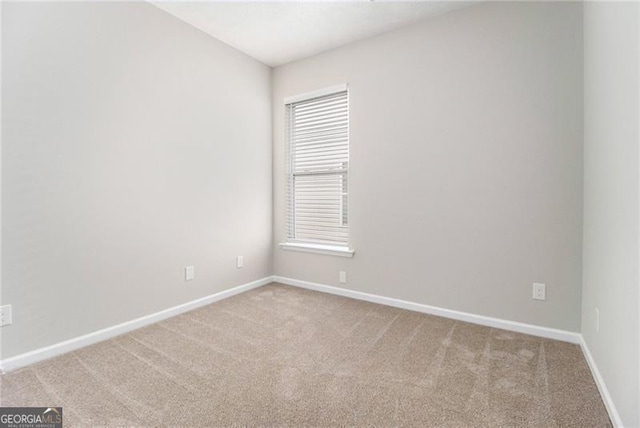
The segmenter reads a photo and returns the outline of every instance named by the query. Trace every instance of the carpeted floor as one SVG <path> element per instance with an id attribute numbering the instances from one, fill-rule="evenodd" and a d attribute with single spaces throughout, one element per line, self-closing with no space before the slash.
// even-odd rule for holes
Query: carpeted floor
<path id="1" fill-rule="evenodd" d="M 276 284 L 271 284 L 99 344 L 2 376 L 0 405 L 5 406 L 62 406 L 65 426 L 352 426 L 525 426 L 548 427 L 556 426 L 599 427 L 611 425 L 585 360 L 578 346 Z"/>

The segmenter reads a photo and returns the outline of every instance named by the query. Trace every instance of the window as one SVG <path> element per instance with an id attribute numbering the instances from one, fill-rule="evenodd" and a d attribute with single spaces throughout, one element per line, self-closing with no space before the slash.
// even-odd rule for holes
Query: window
<path id="1" fill-rule="evenodd" d="M 348 196 L 349 150 L 349 108 L 347 87 L 343 85 L 314 93 L 286 100 L 287 129 L 288 193 L 288 243 L 309 244 L 319 247 L 341 247 L 346 249 L 349 243 Z"/>

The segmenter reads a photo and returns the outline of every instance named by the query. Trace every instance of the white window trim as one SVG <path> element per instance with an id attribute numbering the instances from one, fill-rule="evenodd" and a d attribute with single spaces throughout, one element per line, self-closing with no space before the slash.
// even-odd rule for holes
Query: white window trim
<path id="1" fill-rule="evenodd" d="M 331 245 L 327 245 L 306 243 L 285 242 L 287 243 L 280 243 L 279 245 L 281 249 L 291 251 L 305 252 L 312 253 L 350 258 L 354 257 L 355 251 L 346 247 Z"/>
<path id="2" fill-rule="evenodd" d="M 307 100 L 349 90 L 348 89 L 348 84 L 341 84 L 325 88 L 296 95 L 284 98 L 284 103 L 285 105 Z"/>

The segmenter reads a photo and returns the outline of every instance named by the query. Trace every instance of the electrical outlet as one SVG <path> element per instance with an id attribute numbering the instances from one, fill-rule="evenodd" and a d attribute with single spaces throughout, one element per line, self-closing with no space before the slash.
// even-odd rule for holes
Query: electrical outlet
<path id="1" fill-rule="evenodd" d="M 0 306 L 0 326 L 4 326 L 12 324 L 12 306 L 10 305 Z"/>
<path id="2" fill-rule="evenodd" d="M 185 267 L 185 281 L 189 281 L 194 279 L 195 277 L 195 271 L 194 266 L 189 266 Z"/>
<path id="3" fill-rule="evenodd" d="M 546 300 L 546 285 L 541 283 L 533 283 L 533 299 L 538 300 Z"/>
<path id="4" fill-rule="evenodd" d="M 236 265 L 237 268 L 242 268 L 243 266 L 243 256 L 237 256 Z"/>
<path id="5" fill-rule="evenodd" d="M 345 284 L 347 281 L 347 275 L 346 271 L 339 271 L 339 282 L 343 284 Z"/>
<path id="6" fill-rule="evenodd" d="M 595 308 L 595 328 L 596 332 L 599 332 L 599 323 L 600 325 L 599 318 L 599 309 L 597 308 Z"/>

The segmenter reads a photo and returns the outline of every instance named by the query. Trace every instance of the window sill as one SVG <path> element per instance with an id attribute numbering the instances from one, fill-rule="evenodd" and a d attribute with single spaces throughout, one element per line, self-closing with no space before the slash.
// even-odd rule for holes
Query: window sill
<path id="1" fill-rule="evenodd" d="M 318 244 L 298 243 L 280 243 L 279 245 L 283 250 L 305 252 L 351 258 L 354 256 L 355 251 L 345 247 Z"/>

